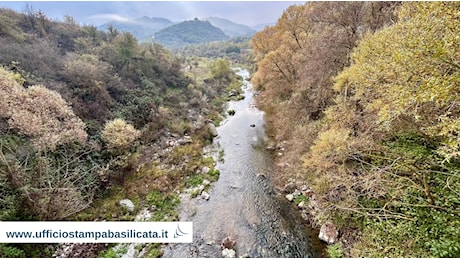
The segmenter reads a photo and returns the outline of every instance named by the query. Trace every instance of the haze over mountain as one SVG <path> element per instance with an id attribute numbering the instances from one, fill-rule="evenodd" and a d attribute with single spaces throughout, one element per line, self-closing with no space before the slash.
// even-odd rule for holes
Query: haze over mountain
<path id="1" fill-rule="evenodd" d="M 98 29 L 107 30 L 111 26 L 120 31 L 126 31 L 131 32 L 139 41 L 149 40 L 153 37 L 154 33 L 174 24 L 173 22 L 165 18 L 153 17 L 148 17 L 144 16 L 133 20 L 123 21 L 115 21 L 111 22 L 98 26 Z"/>
<path id="2" fill-rule="evenodd" d="M 236 23 L 227 19 L 225 19 L 217 17 L 208 17 L 210 18 L 205 18 L 201 20 L 209 21 L 212 25 L 217 27 L 221 29 L 224 33 L 231 37 L 238 36 L 246 36 L 250 37 L 256 33 L 256 30 L 253 29 L 246 25 Z"/>
<path id="3" fill-rule="evenodd" d="M 141 16 L 152 17 L 164 17 L 174 22 L 178 22 L 186 20 L 191 20 L 195 18 L 214 17 L 219 17 L 250 26 L 266 23 L 275 23 L 282 13 L 288 6 L 302 4 L 305 2 L 293 1 L 1 1 L 0 6 L 12 9 L 21 13 L 29 7 L 43 12 L 50 18 L 62 21 L 65 15 L 71 16 L 81 25 L 85 24 L 100 25 L 113 21 L 124 21 L 133 20 Z"/>
<path id="4" fill-rule="evenodd" d="M 106 30 L 111 26 L 120 31 L 126 31 L 130 32 L 140 41 L 150 41 L 156 32 L 179 23 L 175 23 L 165 18 L 157 17 L 148 17 L 144 16 L 139 18 L 121 21 L 112 21 L 99 26 L 98 27 L 99 29 Z M 239 24 L 229 20 L 217 17 L 208 17 L 210 18 L 198 19 L 202 21 L 209 21 L 209 23 L 223 31 L 227 36 L 232 37 L 241 36 L 250 37 L 256 33 L 257 31 L 246 25 Z M 209 41 L 203 39 L 205 43 Z"/>

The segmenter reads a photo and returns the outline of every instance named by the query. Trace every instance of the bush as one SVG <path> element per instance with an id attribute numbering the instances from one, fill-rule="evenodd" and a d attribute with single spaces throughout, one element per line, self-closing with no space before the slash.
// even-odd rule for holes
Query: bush
<path id="1" fill-rule="evenodd" d="M 127 123 L 122 119 L 118 118 L 108 122 L 105 124 L 104 129 L 102 133 L 102 137 L 108 148 L 112 153 L 122 153 L 128 150 L 136 139 L 138 139 L 140 135 L 140 131 L 136 130 L 133 126 Z"/>
<path id="2" fill-rule="evenodd" d="M 59 93 L 48 89 L 43 86 L 32 86 L 27 89 L 23 88 L 15 79 L 15 75 L 12 73 L 0 68 L 0 117 L 8 118 L 8 123 L 11 128 L 16 129 L 21 134 L 31 137 L 35 147 L 41 150 L 53 150 L 59 145 L 74 142 L 74 141 L 85 142 L 87 135 L 84 124 L 73 112 L 71 108 Z"/>
<path id="3" fill-rule="evenodd" d="M 344 256 L 343 248 L 341 243 L 335 243 L 337 244 L 329 245 L 326 250 L 329 256 L 329 257 L 334 258 L 343 258 Z"/>
<path id="4" fill-rule="evenodd" d="M 25 258 L 26 256 L 25 252 L 22 250 L 15 247 L 9 246 L 4 244 L 0 244 L 0 257 L 3 258 Z"/>

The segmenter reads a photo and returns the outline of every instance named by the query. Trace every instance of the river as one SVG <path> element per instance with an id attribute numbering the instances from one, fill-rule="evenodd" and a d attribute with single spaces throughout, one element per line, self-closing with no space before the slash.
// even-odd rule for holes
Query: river
<path id="1" fill-rule="evenodd" d="M 224 150 L 223 162 L 219 162 L 216 166 L 221 172 L 219 180 L 214 183 L 209 193 L 210 200 L 184 198 L 181 203 L 180 216 L 180 221 L 194 221 L 194 242 L 190 244 L 169 244 L 165 249 L 163 257 L 222 257 L 221 243 L 224 238 L 229 237 L 236 241 L 235 250 L 238 257 L 244 256 L 249 257 L 321 257 L 320 253 L 311 246 L 313 241 L 317 242 L 316 233 L 309 229 L 297 210 L 282 196 L 276 194 L 270 181 L 272 174 L 272 160 L 270 154 L 265 149 L 267 138 L 265 131 L 264 113 L 255 106 L 254 93 L 251 83 L 247 81 L 249 74 L 247 70 L 239 70 L 238 74 L 244 78 L 244 84 L 243 88 L 245 99 L 238 101 L 229 102 L 228 108 L 236 111 L 235 116 L 230 116 L 217 128 L 218 136 L 214 140 L 214 145 Z"/>

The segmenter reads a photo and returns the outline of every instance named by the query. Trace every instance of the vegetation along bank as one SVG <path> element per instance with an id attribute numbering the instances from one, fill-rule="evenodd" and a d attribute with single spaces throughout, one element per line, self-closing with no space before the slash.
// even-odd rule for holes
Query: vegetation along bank
<path id="1" fill-rule="evenodd" d="M 100 220 L 133 220 L 144 209 L 151 210 L 151 221 L 177 220 L 178 191 L 195 186 L 198 179 L 217 180 L 218 172 L 213 169 L 213 158 L 202 156 L 201 149 L 212 141 L 212 123 L 218 124 L 230 90 L 237 94 L 241 85 L 226 59 L 213 60 L 195 57 L 193 67 L 185 69 L 184 62 L 156 43 L 138 43 L 131 33 L 109 28 L 106 33 L 93 26 L 80 26 L 70 17 L 66 17 L 64 22 L 51 21 L 40 10 L 20 13 L 0 8 L 0 137 L 0 220 Z M 0 257 L 53 257 L 59 245 L 27 244 L 0 244 Z M 108 244 L 83 244 L 66 248 L 65 256 L 82 257 L 117 256 Z M 154 257 L 160 255 L 159 245 L 146 245 L 144 256 Z"/>
<path id="2" fill-rule="evenodd" d="M 279 184 L 284 185 L 288 199 L 301 198 L 295 201 L 308 209 L 309 219 L 313 225 L 339 235 L 329 241 L 328 254 L 334 257 L 460 257 L 460 183 L 459 138 L 460 38 L 460 4 L 455 2 L 314 2 L 289 7 L 274 26 L 267 27 L 252 38 L 252 46 L 256 62 L 252 82 L 260 92 L 259 103 L 267 113 L 274 143 L 267 148 L 276 150 Z M 292 193 L 299 181 L 308 183 L 302 192 Z"/>

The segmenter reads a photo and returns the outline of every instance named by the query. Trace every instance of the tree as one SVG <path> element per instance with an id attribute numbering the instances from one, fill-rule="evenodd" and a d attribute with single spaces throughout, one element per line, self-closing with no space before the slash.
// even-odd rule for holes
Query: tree
<path id="1" fill-rule="evenodd" d="M 376 123 L 380 128 L 389 130 L 396 128 L 403 121 L 410 125 L 418 132 L 429 136 L 442 138 L 444 145 L 439 152 L 448 158 L 459 156 L 458 147 L 460 143 L 456 133 L 460 128 L 459 114 L 460 110 L 456 104 L 460 101 L 458 97 L 460 78 L 458 59 L 460 61 L 460 45 L 458 40 L 459 26 L 458 14 L 454 13 L 459 4 L 445 4 L 434 3 L 430 4 L 411 5 L 407 4 L 400 12 L 400 22 L 373 35 L 368 35 L 353 54 L 353 65 L 338 76 L 334 88 L 341 93 L 347 102 L 356 102 L 362 107 L 364 112 L 377 115 Z"/>
<path id="2" fill-rule="evenodd" d="M 358 215 L 365 219 L 366 226 L 359 246 L 362 250 L 358 256 L 404 256 L 408 255 L 446 257 L 459 256 L 460 250 L 457 237 L 460 223 L 456 217 L 459 213 L 460 202 L 458 198 L 459 183 L 459 115 L 460 67 L 458 63 L 460 47 L 458 39 L 460 24 L 459 3 L 404 3 L 398 11 L 398 22 L 364 37 L 351 55 L 351 66 L 345 69 L 335 78 L 334 89 L 337 93 L 335 103 L 327 109 L 323 127 L 305 159 L 305 164 L 320 204 L 329 211 L 328 215 L 345 216 Z M 416 239 L 406 237 L 407 231 Z"/>
<path id="3" fill-rule="evenodd" d="M 226 59 L 222 58 L 210 64 L 210 68 L 212 77 L 218 80 L 220 85 L 224 80 L 230 80 L 230 78 L 232 71 L 230 66 L 230 62 Z"/>

